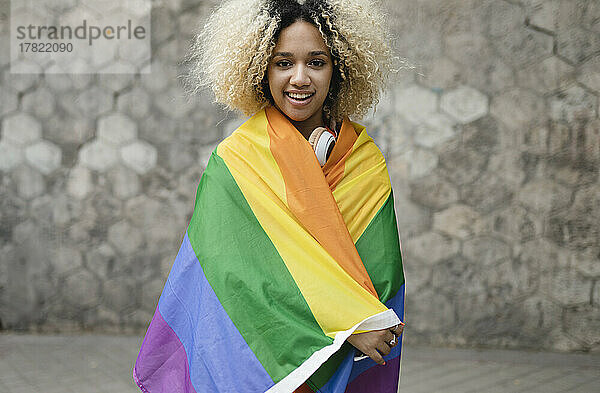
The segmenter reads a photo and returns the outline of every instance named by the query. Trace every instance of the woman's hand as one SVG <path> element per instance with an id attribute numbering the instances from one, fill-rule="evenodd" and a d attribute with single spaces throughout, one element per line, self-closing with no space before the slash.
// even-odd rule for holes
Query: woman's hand
<path id="1" fill-rule="evenodd" d="M 403 330 L 403 325 L 398 325 L 393 328 L 366 332 L 352 335 L 346 340 L 352 345 L 364 354 L 368 356 L 378 364 L 385 365 L 384 356 L 389 354 L 392 348 L 398 344 L 397 336 L 401 334 Z"/>

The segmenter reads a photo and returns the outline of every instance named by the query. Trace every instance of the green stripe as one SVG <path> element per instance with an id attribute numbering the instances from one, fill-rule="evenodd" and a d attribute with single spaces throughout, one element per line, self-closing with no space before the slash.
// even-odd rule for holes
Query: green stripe
<path id="1" fill-rule="evenodd" d="M 381 301 L 383 303 L 394 297 L 404 282 L 402 262 L 396 217 L 394 207 L 393 191 L 391 189 L 388 198 L 357 241 L 356 248 L 371 279 Z"/>
<path id="2" fill-rule="evenodd" d="M 323 364 L 319 368 L 309 379 L 307 382 L 313 391 L 317 391 L 323 387 L 327 382 L 331 378 L 342 363 L 349 351 L 353 349 L 352 345 L 347 342 L 345 342 L 339 350 L 330 358 Z"/>
<path id="3" fill-rule="evenodd" d="M 385 303 L 395 295 L 404 282 L 399 240 L 395 214 L 393 193 L 391 190 L 388 198 L 379 210 L 355 244 L 358 252 L 378 294 L 381 301 Z M 310 379 L 311 387 L 322 388 L 335 372 L 351 348 L 350 344 L 345 343 L 341 350 L 320 367 Z"/>
<path id="4" fill-rule="evenodd" d="M 277 382 L 287 375 L 314 352 L 332 343 L 332 339 L 324 335 L 278 252 L 258 221 L 222 158 L 217 155 L 215 150 L 212 154 L 198 186 L 194 211 L 188 230 L 189 239 L 208 280 L 227 313 L 270 376 Z M 235 354 L 231 354 L 233 363 L 235 363 Z"/>

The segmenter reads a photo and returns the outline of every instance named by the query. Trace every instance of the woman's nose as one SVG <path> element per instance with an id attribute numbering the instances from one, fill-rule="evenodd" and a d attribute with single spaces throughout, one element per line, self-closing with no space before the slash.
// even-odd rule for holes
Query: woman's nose
<path id="1" fill-rule="evenodd" d="M 302 65 L 298 65 L 298 66 L 294 68 L 293 73 L 290 80 L 290 84 L 297 86 L 305 86 L 310 84 L 310 79 L 307 72 L 306 68 Z"/>

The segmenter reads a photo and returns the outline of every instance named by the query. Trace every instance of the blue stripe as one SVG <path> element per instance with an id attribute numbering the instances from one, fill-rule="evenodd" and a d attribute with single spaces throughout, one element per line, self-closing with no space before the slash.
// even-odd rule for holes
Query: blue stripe
<path id="1" fill-rule="evenodd" d="M 355 351 L 350 351 L 348 355 L 343 361 L 329 381 L 318 391 L 322 393 L 344 393 L 348 384 L 361 374 L 377 364 L 372 359 L 367 358 L 357 362 L 354 362 Z M 393 309 L 401 320 L 404 320 L 404 303 L 405 285 L 402 284 L 395 296 L 385 303 L 387 307 Z M 393 348 L 389 355 L 383 357 L 386 361 L 392 359 L 401 355 L 402 337 L 398 337 L 399 344 Z"/>
<path id="2" fill-rule="evenodd" d="M 191 381 L 197 392 L 215 393 L 234 392 L 264 392 L 275 384 L 241 335 L 222 306 L 206 278 L 186 233 L 158 304 L 160 313 L 182 342 L 188 358 Z"/>

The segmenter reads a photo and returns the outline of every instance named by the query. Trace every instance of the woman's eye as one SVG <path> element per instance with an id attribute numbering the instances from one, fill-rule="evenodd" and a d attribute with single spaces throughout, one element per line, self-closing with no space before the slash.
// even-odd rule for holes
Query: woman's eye
<path id="1" fill-rule="evenodd" d="M 309 63 L 314 66 L 320 67 L 326 64 L 325 63 L 323 60 L 313 60 Z"/>
<path id="2" fill-rule="evenodd" d="M 291 64 L 292 63 L 286 60 L 281 60 L 277 62 L 276 61 L 276 65 L 280 67 L 289 67 Z"/>

